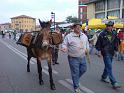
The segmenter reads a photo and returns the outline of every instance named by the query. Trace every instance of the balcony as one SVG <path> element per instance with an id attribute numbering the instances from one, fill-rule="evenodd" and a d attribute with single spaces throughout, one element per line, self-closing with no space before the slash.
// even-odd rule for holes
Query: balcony
<path id="1" fill-rule="evenodd" d="M 95 2 L 100 1 L 102 0 L 89 0 L 89 2 Z"/>

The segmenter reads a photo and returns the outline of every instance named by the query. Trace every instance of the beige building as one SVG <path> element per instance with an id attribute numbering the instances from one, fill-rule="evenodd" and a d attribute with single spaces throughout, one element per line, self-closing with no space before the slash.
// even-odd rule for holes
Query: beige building
<path id="1" fill-rule="evenodd" d="M 11 24 L 9 23 L 2 23 L 4 24 L 0 24 L 0 31 L 6 31 L 11 29 Z"/>
<path id="2" fill-rule="evenodd" d="M 108 16 L 115 16 L 119 18 L 124 18 L 124 0 L 89 0 L 89 2 L 85 4 L 87 4 L 87 17 L 88 19 L 95 18 L 106 18 Z"/>
<path id="3" fill-rule="evenodd" d="M 36 29 L 36 19 L 29 16 L 23 15 L 19 15 L 21 16 L 12 17 L 11 20 L 11 28 L 19 32 L 26 32 L 35 31 Z"/>
<path id="4" fill-rule="evenodd" d="M 41 30 L 41 26 L 40 25 L 36 25 L 36 31 L 40 31 Z"/>

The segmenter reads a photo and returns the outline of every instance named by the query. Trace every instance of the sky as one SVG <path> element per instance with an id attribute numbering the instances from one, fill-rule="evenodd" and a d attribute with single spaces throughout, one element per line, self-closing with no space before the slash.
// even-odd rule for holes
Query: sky
<path id="1" fill-rule="evenodd" d="M 77 18 L 78 12 L 78 0 L 0 0 L 0 23 L 4 23 L 11 22 L 11 19 L 10 18 L 21 15 L 25 15 L 30 16 L 37 19 L 41 19 L 43 21 L 47 21 L 51 19 L 51 12 L 54 12 L 55 14 L 55 19 L 57 22 L 61 21 L 65 21 L 66 19 L 66 17 L 71 16 L 76 16 Z"/>

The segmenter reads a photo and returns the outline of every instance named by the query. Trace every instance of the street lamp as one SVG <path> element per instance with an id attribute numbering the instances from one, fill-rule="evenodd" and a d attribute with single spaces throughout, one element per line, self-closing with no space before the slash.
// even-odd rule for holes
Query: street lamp
<path id="1" fill-rule="evenodd" d="M 55 30 L 55 13 L 53 12 L 51 12 L 51 17 L 54 18 L 54 32 Z"/>

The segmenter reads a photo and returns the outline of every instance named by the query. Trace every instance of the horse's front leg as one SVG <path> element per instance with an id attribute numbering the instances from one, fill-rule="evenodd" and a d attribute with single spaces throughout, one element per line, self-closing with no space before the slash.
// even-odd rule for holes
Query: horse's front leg
<path id="1" fill-rule="evenodd" d="M 30 61 L 31 57 L 28 56 L 27 59 L 28 60 L 27 67 L 27 72 L 30 72 Z"/>
<path id="2" fill-rule="evenodd" d="M 52 73 L 51 60 L 48 60 L 48 68 L 50 69 L 48 69 L 50 80 L 50 86 L 52 90 L 55 90 L 55 88 L 56 90 L 55 85 L 53 81 Z"/>
<path id="3" fill-rule="evenodd" d="M 37 57 L 37 66 L 39 77 L 39 84 L 41 85 L 45 84 L 44 83 L 42 79 L 42 69 L 41 62 Z"/>

